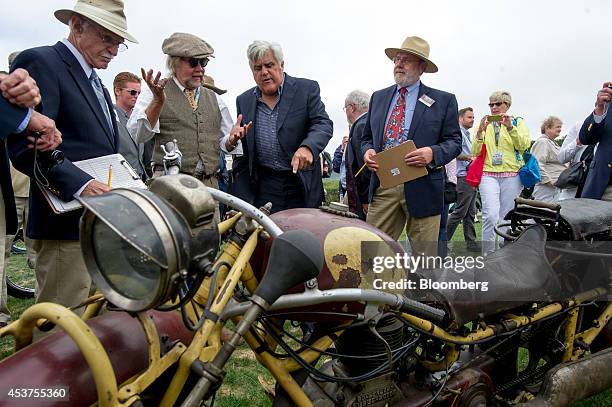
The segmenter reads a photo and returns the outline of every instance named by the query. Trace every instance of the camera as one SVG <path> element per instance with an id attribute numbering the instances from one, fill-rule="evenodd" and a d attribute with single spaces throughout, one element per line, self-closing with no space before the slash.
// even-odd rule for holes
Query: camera
<path id="1" fill-rule="evenodd" d="M 40 169 L 45 175 L 52 171 L 54 167 L 63 163 L 64 159 L 64 153 L 60 150 L 54 150 L 47 153 L 39 153 L 37 157 L 37 162 Z"/>

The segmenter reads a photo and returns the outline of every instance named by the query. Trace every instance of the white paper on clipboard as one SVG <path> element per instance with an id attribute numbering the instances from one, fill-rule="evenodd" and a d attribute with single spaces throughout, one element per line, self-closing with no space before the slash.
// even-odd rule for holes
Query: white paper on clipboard
<path id="1" fill-rule="evenodd" d="M 116 188 L 137 188 L 146 189 L 147 187 L 140 177 L 125 158 L 120 154 L 113 154 L 85 160 L 73 162 L 73 164 L 90 175 L 97 180 L 105 184 L 108 182 L 109 166 L 112 165 L 111 189 Z M 81 203 L 76 199 L 67 202 L 62 200 L 48 189 L 39 183 L 40 189 L 54 212 L 58 214 L 76 210 L 82 207 Z"/>

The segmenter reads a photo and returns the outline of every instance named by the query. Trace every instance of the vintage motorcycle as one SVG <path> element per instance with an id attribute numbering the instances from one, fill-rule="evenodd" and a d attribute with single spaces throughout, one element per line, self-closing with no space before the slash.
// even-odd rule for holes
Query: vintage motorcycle
<path id="1" fill-rule="evenodd" d="M 116 189 L 99 197 L 83 199 L 85 210 L 81 222 L 81 239 L 85 261 L 99 291 L 76 311 L 54 304 L 36 304 L 24 312 L 19 320 L 0 330 L 0 336 L 13 335 L 18 352 L 0 363 L 2 389 L 56 389 L 57 398 L 0 397 L 8 405 L 192 406 L 212 404 L 225 376 L 224 367 L 243 337 L 257 359 L 276 379 L 273 406 L 480 406 L 495 405 L 564 406 L 612 387 L 612 307 L 610 300 L 612 204 L 586 199 L 564 201 L 561 206 L 519 199 L 498 230 L 506 245 L 478 263 L 456 267 L 425 267 L 407 271 L 405 267 L 389 266 L 381 274 L 375 267 L 378 258 L 405 259 L 403 248 L 383 233 L 338 208 L 294 209 L 268 215 L 266 207 L 258 209 L 235 197 L 206 187 L 194 178 L 180 174 L 156 178 L 147 190 Z M 235 209 L 227 220 L 217 223 L 214 218 L 217 201 Z M 31 345 L 34 329 L 59 331 Z M 222 331 L 230 320 L 232 330 L 222 343 Z"/>

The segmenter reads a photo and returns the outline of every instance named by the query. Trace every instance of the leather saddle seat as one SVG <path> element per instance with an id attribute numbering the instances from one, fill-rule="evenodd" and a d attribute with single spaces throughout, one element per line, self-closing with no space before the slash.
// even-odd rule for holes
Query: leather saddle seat
<path id="1" fill-rule="evenodd" d="M 560 201 L 561 208 L 560 213 L 561 218 L 568 224 L 572 231 L 573 235 L 573 239 L 583 239 L 591 235 L 608 231 L 612 231 L 612 204 L 606 201 L 582 198 L 577 198 Z"/>
<path id="2" fill-rule="evenodd" d="M 428 302 L 432 300 L 443 305 L 451 321 L 458 325 L 462 325 L 468 322 L 507 311 L 522 305 L 554 298 L 560 291 L 558 280 L 545 255 L 546 231 L 541 225 L 535 225 L 526 229 L 517 240 L 503 247 L 485 258 L 480 268 L 476 265 L 460 273 L 449 269 L 426 271 L 421 271 L 418 278 L 436 281 L 442 286 L 426 292 L 420 292 L 421 300 Z M 455 288 L 462 283 L 465 288 Z M 473 283 L 473 288 L 468 287 L 468 283 Z"/>

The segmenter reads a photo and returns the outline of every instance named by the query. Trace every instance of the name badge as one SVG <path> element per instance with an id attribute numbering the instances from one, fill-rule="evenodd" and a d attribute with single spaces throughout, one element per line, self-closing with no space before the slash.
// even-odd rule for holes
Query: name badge
<path id="1" fill-rule="evenodd" d="M 435 100 L 424 94 L 419 99 L 420 102 L 424 104 L 428 107 L 431 107 L 435 102 Z"/>
<path id="2" fill-rule="evenodd" d="M 503 156 L 502 152 L 497 151 L 493 153 L 492 158 L 492 165 L 502 165 L 503 163 Z"/>

